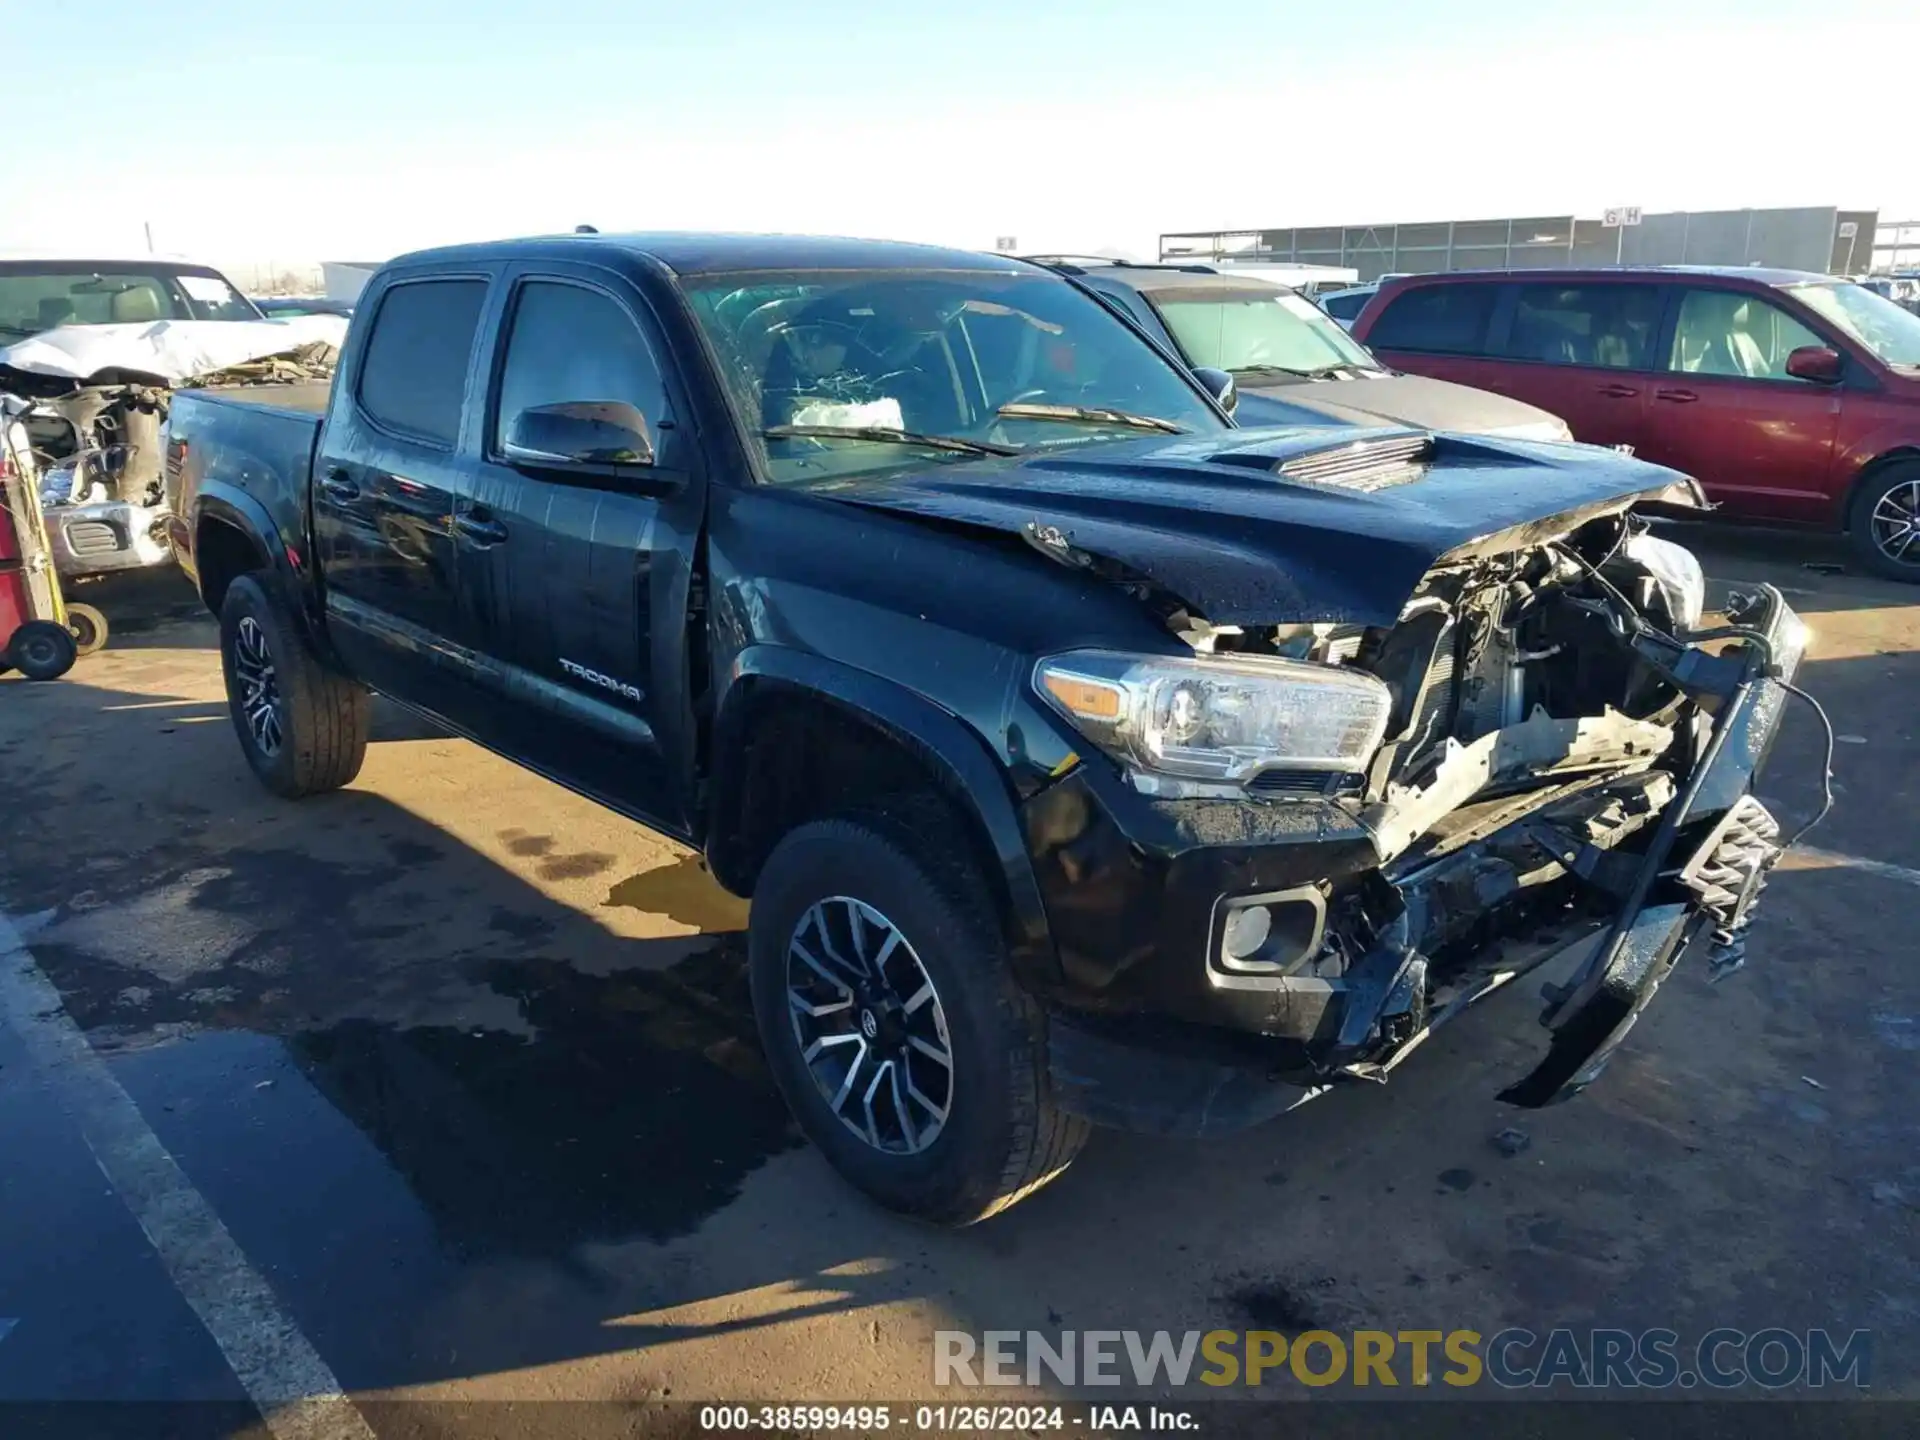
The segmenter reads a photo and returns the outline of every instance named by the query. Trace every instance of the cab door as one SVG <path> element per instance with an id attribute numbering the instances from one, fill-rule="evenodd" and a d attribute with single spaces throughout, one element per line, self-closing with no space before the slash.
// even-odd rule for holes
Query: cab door
<path id="1" fill-rule="evenodd" d="M 1665 300 L 1664 287 L 1653 284 L 1607 282 L 1524 281 L 1517 283 L 1503 323 L 1496 325 L 1495 349 L 1504 361 L 1489 387 L 1563 418 L 1579 442 L 1599 445 L 1640 447 L 1647 404 L 1659 376 L 1655 357 Z"/>
<path id="2" fill-rule="evenodd" d="M 489 277 L 477 274 L 396 279 L 374 298 L 368 339 L 342 375 L 314 460 L 312 525 L 331 638 L 354 674 L 394 697 L 426 708 L 459 725 L 468 724 L 476 698 L 470 670 L 472 625 L 458 588 L 455 519 L 473 477 L 460 441 Z"/>
<path id="3" fill-rule="evenodd" d="M 1663 370 L 1652 386 L 1641 457 L 1695 476 L 1711 499 L 1724 506 L 1727 517 L 1814 523 L 1830 521 L 1832 506 L 1830 479 L 1842 405 L 1841 388 L 1787 375 L 1786 358 L 1797 347 L 1835 345 L 1779 306 L 1751 291 L 1688 286 L 1680 298 Z"/>
<path id="4" fill-rule="evenodd" d="M 535 767 L 665 829 L 683 830 L 690 800 L 670 779 L 682 769 L 672 761 L 686 697 L 682 667 L 686 562 L 699 520 L 690 445 L 676 418 L 685 409 L 646 301 L 629 283 L 590 266 L 545 263 L 510 271 L 474 486 L 457 522 L 463 582 L 476 617 L 483 678 L 511 703 L 499 707 L 497 744 Z M 586 467 L 509 460 L 505 444 L 515 418 L 532 407 L 610 401 L 632 404 L 647 421 L 653 464 Z"/>

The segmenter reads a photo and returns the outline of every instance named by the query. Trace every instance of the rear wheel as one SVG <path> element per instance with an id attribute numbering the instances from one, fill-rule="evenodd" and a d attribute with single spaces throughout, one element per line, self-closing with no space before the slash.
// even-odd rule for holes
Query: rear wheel
<path id="1" fill-rule="evenodd" d="M 68 603 L 65 607 L 68 628 L 74 637 L 78 654 L 82 656 L 90 655 L 105 647 L 109 634 L 109 624 L 104 614 L 96 608 L 85 604 Z"/>
<path id="2" fill-rule="evenodd" d="M 1047 1085 L 1044 1016 L 1011 978 L 995 906 L 965 848 L 948 837 L 936 802 L 929 807 L 811 823 L 788 834 L 768 859 L 754 893 L 750 924 L 750 967 L 756 1019 L 773 1075 L 806 1134 L 845 1178 L 885 1207 L 937 1223 L 968 1225 L 1007 1208 L 1063 1171 L 1085 1141 L 1087 1125 L 1053 1106 Z"/>
<path id="3" fill-rule="evenodd" d="M 19 671 L 26 679 L 40 681 L 57 679 L 71 669 L 77 658 L 78 652 L 73 635 L 64 627 L 51 621 L 37 620 L 21 624 L 10 639 L 5 658 L 8 664 Z"/>
<path id="4" fill-rule="evenodd" d="M 1868 477 L 1854 507 L 1850 536 L 1856 555 L 1870 571 L 1890 579 L 1920 584 L 1920 460 L 1891 464 Z"/>
<path id="5" fill-rule="evenodd" d="M 352 781 L 363 763 L 370 723 L 370 696 L 362 686 L 324 667 L 309 648 L 292 616 L 256 574 L 233 580 L 221 608 L 221 653 L 232 722 L 249 764 L 263 784 L 280 795 L 293 799 L 338 788 Z"/>

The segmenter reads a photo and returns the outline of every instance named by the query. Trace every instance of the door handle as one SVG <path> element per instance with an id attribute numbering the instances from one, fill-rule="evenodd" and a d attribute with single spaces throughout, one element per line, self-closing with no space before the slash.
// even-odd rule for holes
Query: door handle
<path id="1" fill-rule="evenodd" d="M 510 537 L 507 528 L 499 522 L 488 517 L 463 512 L 454 518 L 454 526 L 469 542 L 482 547 L 496 545 L 504 542 Z"/>
<path id="2" fill-rule="evenodd" d="M 1696 392 L 1684 389 L 1660 389 L 1655 391 L 1655 398 L 1674 403 L 1694 403 L 1700 398 Z"/>
<path id="3" fill-rule="evenodd" d="M 350 477 L 347 471 L 339 467 L 331 467 L 324 474 L 320 484 L 322 491 L 331 498 L 340 501 L 350 501 L 358 498 L 361 493 L 359 487 Z"/>
<path id="4" fill-rule="evenodd" d="M 1598 394 L 1613 398 L 1629 398 L 1637 396 L 1639 392 L 1638 388 L 1618 383 L 1608 383 L 1598 387 Z"/>

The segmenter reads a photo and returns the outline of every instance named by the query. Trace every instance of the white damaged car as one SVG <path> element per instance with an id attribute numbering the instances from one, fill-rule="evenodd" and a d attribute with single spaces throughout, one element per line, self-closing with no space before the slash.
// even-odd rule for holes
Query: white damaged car
<path id="1" fill-rule="evenodd" d="M 167 564 L 174 558 L 164 534 L 165 478 L 162 431 L 174 389 L 278 379 L 321 378 L 329 374 L 347 323 L 334 315 L 269 320 L 218 271 L 205 265 L 151 255 L 124 259 L 37 257 L 0 253 L 0 396 L 17 397 L 29 445 L 23 457 L 40 492 L 56 568 L 67 579 Z"/>

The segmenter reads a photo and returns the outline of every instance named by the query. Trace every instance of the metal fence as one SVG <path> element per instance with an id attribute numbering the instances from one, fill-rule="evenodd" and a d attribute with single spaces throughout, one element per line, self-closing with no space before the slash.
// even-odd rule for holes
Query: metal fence
<path id="1" fill-rule="evenodd" d="M 1392 273 L 1424 273 L 1462 269 L 1677 264 L 1766 265 L 1819 272 L 1863 271 L 1876 253 L 1876 212 L 1810 208 L 1645 214 L 1633 225 L 1608 225 L 1606 218 L 1535 216 L 1483 220 L 1168 233 L 1160 236 L 1160 258 L 1352 266 L 1366 280 Z"/>
<path id="2" fill-rule="evenodd" d="M 1874 239 L 1871 270 L 1882 273 L 1920 273 L 1920 220 L 1880 222 Z"/>

